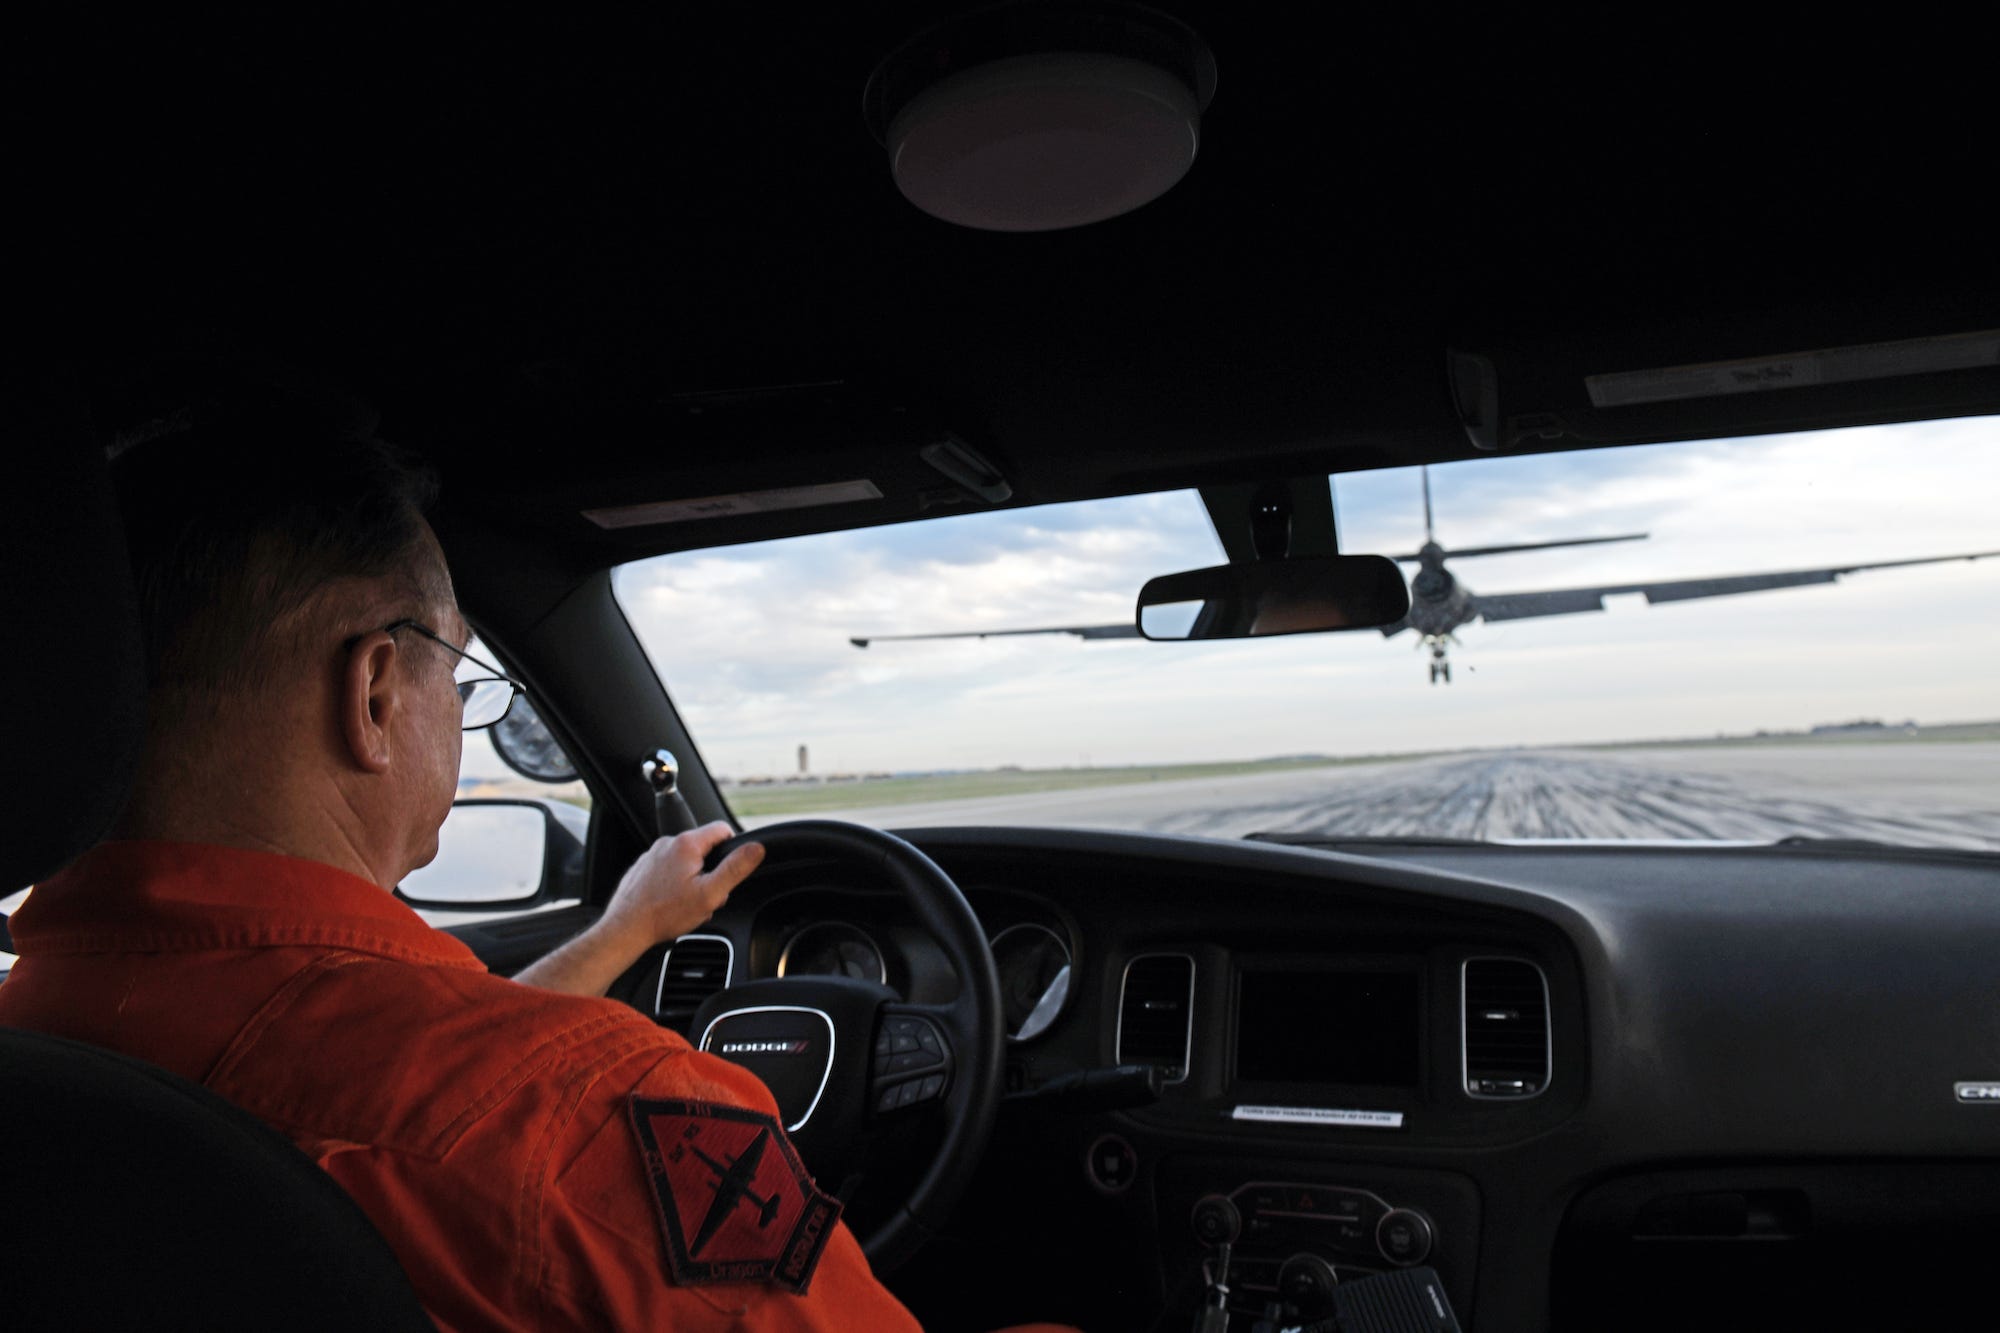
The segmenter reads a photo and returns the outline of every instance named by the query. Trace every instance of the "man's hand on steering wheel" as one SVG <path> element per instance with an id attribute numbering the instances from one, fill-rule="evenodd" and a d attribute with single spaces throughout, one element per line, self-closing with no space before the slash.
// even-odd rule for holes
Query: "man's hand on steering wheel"
<path id="1" fill-rule="evenodd" d="M 647 949 L 695 930 L 723 906 L 732 891 L 764 861 L 763 844 L 748 840 L 739 845 L 711 871 L 702 870 L 706 856 L 736 832 L 727 822 L 715 821 L 670 838 L 658 838 L 627 870 L 599 924 L 627 933 L 639 944 L 632 954 L 633 961 Z"/>
<path id="2" fill-rule="evenodd" d="M 628 869 L 601 918 L 579 936 L 516 975 L 514 980 L 544 989 L 589 996 L 604 996 L 613 982 L 651 948 L 696 929 L 720 908 L 734 889 L 764 860 L 764 847 L 756 842 L 743 842 L 710 871 L 703 868 L 707 855 L 733 835 L 731 825 L 718 821 L 669 838 L 659 838 Z"/>

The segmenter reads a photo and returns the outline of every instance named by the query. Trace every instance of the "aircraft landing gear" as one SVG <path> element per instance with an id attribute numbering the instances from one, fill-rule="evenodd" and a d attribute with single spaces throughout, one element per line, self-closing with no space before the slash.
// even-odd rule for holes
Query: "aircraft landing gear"
<path id="1" fill-rule="evenodd" d="M 1429 664 L 1429 678 L 1431 684 L 1445 683 L 1449 684 L 1451 680 L 1450 665 L 1447 657 L 1446 638 L 1438 637 L 1428 643 L 1431 653 L 1431 660 Z"/>

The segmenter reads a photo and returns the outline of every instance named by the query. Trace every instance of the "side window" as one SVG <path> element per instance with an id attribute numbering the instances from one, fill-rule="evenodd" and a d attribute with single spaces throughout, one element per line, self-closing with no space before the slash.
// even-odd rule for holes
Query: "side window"
<path id="1" fill-rule="evenodd" d="M 583 850 L 588 834 L 591 797 L 559 743 L 540 722 L 531 696 L 520 696 L 500 724 L 464 734 L 457 798 L 440 834 L 437 858 L 404 880 L 403 893 L 424 903 L 417 911 L 434 926 L 449 927 L 576 906 L 582 891 Z M 493 660 L 476 637 L 466 650 L 474 657 Z M 461 680 L 485 673 L 461 662 Z"/>
<path id="2" fill-rule="evenodd" d="M 530 698 L 522 696 L 499 726 L 465 733 L 456 802 L 440 833 L 438 857 L 404 881 L 403 891 L 428 903 L 466 903 L 467 907 L 421 906 L 417 910 L 432 926 L 449 927 L 576 906 L 581 901 L 584 847 L 588 836 L 591 795 L 575 776 L 549 781 L 575 769 L 557 741 L 540 722 Z M 12 915 L 28 897 L 28 889 L 0 896 L 0 915 Z M 509 764 L 496 746 L 495 731 L 506 728 L 500 739 L 519 765 L 541 776 L 531 777 Z M 0 948 L 0 980 L 10 971 L 16 956 Z M 476 638 L 467 648 L 473 656 L 491 660 Z M 469 667 L 459 673 L 462 679 L 484 673 Z"/>

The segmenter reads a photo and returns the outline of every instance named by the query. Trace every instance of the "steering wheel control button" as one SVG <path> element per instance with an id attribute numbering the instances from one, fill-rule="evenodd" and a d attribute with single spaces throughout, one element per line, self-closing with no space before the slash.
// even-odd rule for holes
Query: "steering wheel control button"
<path id="1" fill-rule="evenodd" d="M 1424 1262 L 1433 1248 L 1434 1234 L 1431 1225 L 1421 1214 L 1405 1209 L 1393 1209 L 1383 1216 L 1377 1228 L 1377 1245 L 1384 1258 L 1398 1266 L 1411 1266 Z"/>
<path id="2" fill-rule="evenodd" d="M 1086 1153 L 1086 1173 L 1092 1184 L 1105 1193 L 1121 1193 L 1130 1187 L 1137 1177 L 1139 1164 L 1137 1154 L 1129 1143 L 1117 1135 L 1107 1133 L 1093 1142 Z"/>
<path id="3" fill-rule="evenodd" d="M 929 1019 L 915 1015 L 889 1014 L 883 1017 L 875 1042 L 873 1068 L 878 1087 L 874 1104 L 877 1112 L 895 1111 L 940 1097 L 948 1084 L 952 1065 L 944 1039 Z"/>
<path id="4" fill-rule="evenodd" d="M 927 1020 L 915 1017 L 893 1016 L 884 1020 L 875 1044 L 875 1069 L 878 1076 L 909 1072 L 913 1070 L 939 1067 L 946 1062 L 942 1038 Z"/>

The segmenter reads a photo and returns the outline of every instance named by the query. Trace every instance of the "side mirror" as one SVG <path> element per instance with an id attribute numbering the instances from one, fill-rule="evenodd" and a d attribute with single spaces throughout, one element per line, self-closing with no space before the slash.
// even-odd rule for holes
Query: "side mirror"
<path id="1" fill-rule="evenodd" d="M 1144 638 L 1159 641 L 1227 639 L 1380 627 L 1401 621 L 1410 611 L 1409 590 L 1394 560 L 1376 554 L 1243 562 L 1158 577 L 1146 583 L 1138 598 L 1137 627 Z"/>
<path id="2" fill-rule="evenodd" d="M 496 753 L 514 771 L 532 780 L 548 783 L 561 783 L 576 780 L 577 771 L 537 711 L 530 696 L 523 694 L 515 699 L 507 714 L 489 729 L 489 738 Z"/>
<path id="3" fill-rule="evenodd" d="M 458 911 L 485 911 L 527 908 L 566 898 L 582 898 L 584 886 L 584 838 L 589 816 L 580 809 L 557 802 L 488 798 L 467 798 L 456 801 L 440 830 L 438 853 L 429 864 L 411 873 L 396 890 L 396 897 L 416 908 Z"/>

